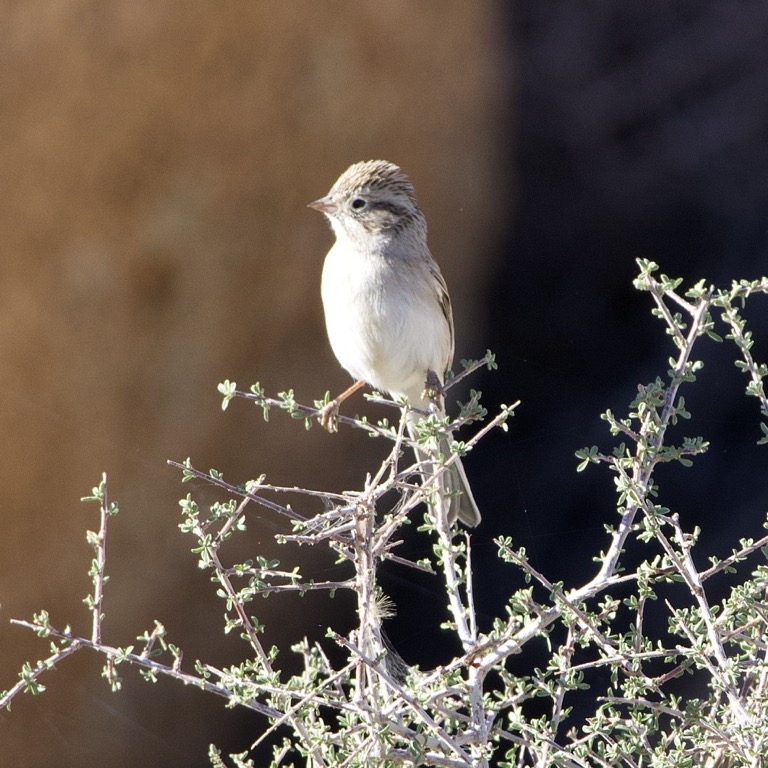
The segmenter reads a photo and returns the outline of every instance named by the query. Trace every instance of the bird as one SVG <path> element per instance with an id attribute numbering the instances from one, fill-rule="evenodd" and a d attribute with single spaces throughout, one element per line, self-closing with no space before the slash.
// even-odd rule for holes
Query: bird
<path id="1" fill-rule="evenodd" d="M 432 403 L 439 415 L 445 415 L 442 388 L 454 356 L 454 325 L 449 292 L 439 267 L 428 249 L 426 220 L 418 204 L 412 183 L 397 165 L 381 159 L 355 163 L 342 173 L 326 195 L 308 206 L 326 215 L 336 239 L 325 259 L 322 272 L 321 291 L 326 327 L 332 350 L 341 366 L 353 377 L 355 383 L 322 410 L 319 418 L 326 428 L 331 428 L 340 403 L 365 384 L 396 399 L 404 398 L 414 410 L 407 410 L 407 428 L 414 445 L 417 437 L 417 424 Z M 480 524 L 481 517 L 461 461 L 457 457 L 442 476 L 433 512 L 445 514 L 450 525 L 457 519 L 470 528 Z M 451 435 L 445 434 L 433 445 L 416 447 L 417 458 L 429 472 L 439 455 L 450 457 Z"/>

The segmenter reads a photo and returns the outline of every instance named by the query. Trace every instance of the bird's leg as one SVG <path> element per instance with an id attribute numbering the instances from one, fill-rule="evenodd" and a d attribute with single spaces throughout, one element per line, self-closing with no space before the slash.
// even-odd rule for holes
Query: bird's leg
<path id="1" fill-rule="evenodd" d="M 333 432 L 337 430 L 337 424 L 339 407 L 341 403 L 364 385 L 365 381 L 361 379 L 354 383 L 336 398 L 332 400 L 319 411 L 318 415 L 318 419 L 323 427 L 329 432 Z"/>
<path id="2" fill-rule="evenodd" d="M 443 385 L 438 375 L 432 370 L 428 370 L 426 378 L 423 396 L 428 399 L 431 403 L 438 411 L 442 411 L 445 393 Z"/>

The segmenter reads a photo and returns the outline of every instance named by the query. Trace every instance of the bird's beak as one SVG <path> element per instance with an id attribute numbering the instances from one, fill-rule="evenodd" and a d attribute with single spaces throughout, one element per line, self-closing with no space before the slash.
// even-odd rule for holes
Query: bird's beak
<path id="1" fill-rule="evenodd" d="M 334 214 L 337 210 L 337 205 L 330 197 L 326 196 L 308 204 L 308 207 L 326 214 Z"/>

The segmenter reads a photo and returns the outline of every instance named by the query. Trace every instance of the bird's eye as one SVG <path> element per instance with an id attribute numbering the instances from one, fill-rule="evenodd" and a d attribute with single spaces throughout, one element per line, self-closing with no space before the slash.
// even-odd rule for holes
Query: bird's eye
<path id="1" fill-rule="evenodd" d="M 362 198 L 358 197 L 353 199 L 351 205 L 354 210 L 360 210 L 365 207 L 366 201 Z"/>

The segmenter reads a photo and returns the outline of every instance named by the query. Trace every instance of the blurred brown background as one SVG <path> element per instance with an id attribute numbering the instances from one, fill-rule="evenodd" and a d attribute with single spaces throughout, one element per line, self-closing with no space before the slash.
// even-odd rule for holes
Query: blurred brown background
<path id="1" fill-rule="evenodd" d="M 48 646 L 7 621 L 49 607 L 54 622 L 88 632 L 85 529 L 97 526 L 97 509 L 77 503 L 106 470 L 121 508 L 109 541 L 105 640 L 124 646 L 160 618 L 190 664 L 197 657 L 219 666 L 239 662 L 248 651 L 237 638 L 221 636 L 221 607 L 178 530 L 178 498 L 191 491 L 203 504 L 215 497 L 204 485 L 183 486 L 165 461 L 190 456 L 200 468 L 217 467 L 234 483 L 266 472 L 272 481 L 333 489 L 358 488 L 382 447 L 347 430 L 331 436 L 276 416 L 266 425 L 257 410 L 237 400 L 222 414 L 215 384 L 228 377 L 244 388 L 258 379 L 272 394 L 291 386 L 305 402 L 349 383 L 326 344 L 319 295 L 320 264 L 333 238 L 323 218 L 307 208 L 352 161 L 381 157 L 397 162 L 412 176 L 430 225 L 430 243 L 452 289 L 460 358 L 495 350 L 501 369 L 476 380 L 488 407 L 523 400 L 508 433 L 492 433 L 464 462 L 484 519 L 473 535 L 475 597 L 484 630 L 522 579 L 495 558 L 494 536 L 511 535 L 549 579 L 575 585 L 590 577 L 616 513 L 612 474 L 595 468 L 577 475 L 574 450 L 590 444 L 611 447 L 601 410 L 624 414 L 639 385 L 665 375 L 671 347 L 647 299 L 632 288 L 637 257 L 652 258 L 671 276 L 724 284 L 768 271 L 768 4 L 711 0 L 624 2 L 462 3 L 317 0 L 313 3 L 0 1 L 0 376 L 3 435 L 0 463 L 0 687 L 10 687 L 23 660 L 43 657 Z M 123 692 L 114 696 L 99 678 L 100 660 L 81 654 L 44 679 L 46 695 L 20 698 L 0 719 L 0 763 L 18 766 L 205 766 L 208 743 L 243 752 L 259 732 L 260 720 L 167 680 L 151 687 L 127 669 Z M 702 435 L 712 446 L 690 469 L 662 467 L 659 502 L 677 512 L 688 530 L 701 525 L 700 557 L 728 555 L 740 536 L 762 536 L 768 493 L 757 402 L 746 398 L 731 346 L 701 342 L 704 370 L 683 396 L 692 415 L 671 437 Z M 381 573 L 399 612 L 386 623 L 390 639 L 408 663 L 430 668 L 456 650 L 436 627 L 444 617 L 440 585 L 393 567 Z M 272 643 L 349 627 L 350 604 L 342 597 L 260 602 Z M 254 513 L 237 555 L 272 554 L 280 521 Z M 747 309 L 758 361 L 768 361 L 768 302 L 757 300 Z M 511 668 L 524 673 L 547 662 L 535 649 L 512 659 Z M 312 575 L 337 576 L 327 559 L 301 552 Z M 404 555 L 424 556 L 430 544 L 408 530 Z M 571 722 L 578 727 L 582 710 L 577 696 Z M 358 395 L 349 409 L 370 407 Z"/>
<path id="2" fill-rule="evenodd" d="M 0 575 L 0 688 L 10 687 L 22 662 L 43 657 L 48 646 L 7 621 L 46 607 L 55 623 L 88 633 L 85 529 L 97 526 L 97 508 L 77 502 L 108 471 L 111 496 L 121 503 L 109 539 L 105 641 L 124 646 L 160 618 L 191 664 L 197 656 L 223 666 L 243 658 L 243 644 L 221 635 L 221 608 L 178 530 L 178 499 L 190 490 L 165 463 L 169 457 L 223 470 L 234 483 L 265 472 L 275 482 L 339 489 L 358 486 L 377 447 L 362 435 L 306 433 L 299 423 L 277 417 L 264 425 L 259 412 L 240 400 L 222 414 L 215 384 L 227 377 L 246 387 L 258 379 L 272 394 L 292 386 L 306 402 L 348 384 L 326 344 L 319 294 L 321 261 L 332 240 L 328 225 L 305 204 L 325 193 L 344 167 L 361 159 L 383 158 L 398 162 L 412 177 L 431 226 L 431 245 L 452 288 L 461 355 L 485 351 L 482 294 L 493 274 L 493 250 L 512 203 L 511 175 L 505 170 L 514 79 L 504 35 L 507 14 L 501 3 L 445 4 L 346 0 L 317 3 L 7 0 L 0 5 L 0 424 L 0 512 L 3 530 Z M 0 719 L 0 752 L 3 765 L 207 765 L 207 744 L 242 750 L 256 737 L 255 720 L 175 684 L 148 685 L 127 669 L 124 691 L 114 696 L 99 678 L 100 660 L 80 653 L 43 681 L 50 689 L 42 698 L 22 697 Z M 273 639 L 298 639 L 317 604 L 307 599 L 296 612 L 270 601 L 263 606 Z M 266 519 L 250 523 L 251 554 L 270 550 L 279 523 Z"/>

